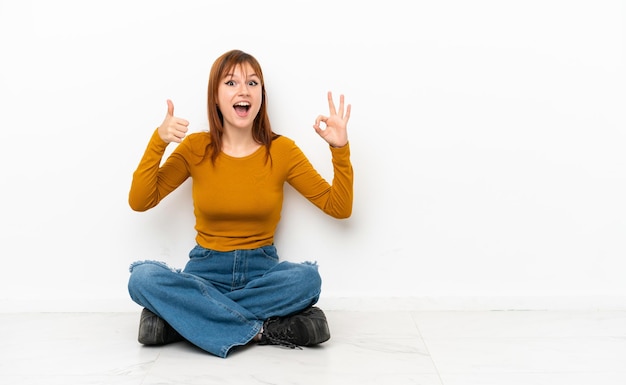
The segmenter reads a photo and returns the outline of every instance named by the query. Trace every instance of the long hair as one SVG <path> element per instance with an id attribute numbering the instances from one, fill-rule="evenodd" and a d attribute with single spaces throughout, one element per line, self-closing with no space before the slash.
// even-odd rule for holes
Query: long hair
<path id="1" fill-rule="evenodd" d="M 223 54 L 217 58 L 211 67 L 208 84 L 207 109 L 211 141 L 209 146 L 210 150 L 211 161 L 214 163 L 221 150 L 224 129 L 223 120 L 223 116 L 218 106 L 218 89 L 222 79 L 237 66 L 248 63 L 259 77 L 262 89 L 262 95 L 261 106 L 259 111 L 253 122 L 252 133 L 254 141 L 266 147 L 266 160 L 269 158 L 271 142 L 277 135 L 272 131 L 267 109 L 267 98 L 264 79 L 261 67 L 258 61 L 251 55 L 240 50 L 232 50 Z"/>

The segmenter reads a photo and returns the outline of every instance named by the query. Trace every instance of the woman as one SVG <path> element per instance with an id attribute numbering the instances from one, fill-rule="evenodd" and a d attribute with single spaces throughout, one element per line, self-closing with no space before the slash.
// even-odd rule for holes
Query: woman
<path id="1" fill-rule="evenodd" d="M 192 178 L 192 193 L 197 235 L 184 270 L 173 269 L 158 261 L 140 261 L 132 264 L 128 287 L 131 298 L 143 308 L 139 328 L 139 342 L 146 345 L 160 345 L 185 339 L 210 353 L 223 358 L 235 347 L 253 343 L 291 346 L 312 346 L 326 341 L 331 337 L 323 310 L 314 306 L 321 292 L 321 280 L 316 263 L 280 261 L 274 244 L 274 234 L 281 215 L 284 182 L 288 183 L 307 199 L 330 216 L 341 219 L 351 216 L 353 196 L 353 176 L 347 134 L 351 105 L 344 106 L 344 96 L 340 96 L 339 108 L 335 109 L 332 94 L 328 92 L 329 116 L 317 116 L 313 128 L 329 144 L 334 170 L 332 185 L 324 180 L 293 141 L 272 131 L 267 110 L 267 98 L 261 66 L 252 55 L 233 49 L 219 57 L 211 68 L 208 86 L 208 106 L 209 131 L 187 134 L 189 122 L 174 115 L 174 105 L 169 99 L 165 120 L 154 132 L 133 177 L 128 202 L 134 211 L 145 211 L 155 206 L 188 178 Z M 170 142 L 179 143 L 170 156 L 160 165 L 166 148 Z"/>

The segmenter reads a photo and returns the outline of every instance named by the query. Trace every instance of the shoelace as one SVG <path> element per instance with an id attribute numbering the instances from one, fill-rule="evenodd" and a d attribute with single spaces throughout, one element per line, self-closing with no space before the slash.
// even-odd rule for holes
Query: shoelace
<path id="1" fill-rule="evenodd" d="M 302 347 L 296 344 L 290 342 L 286 340 L 273 337 L 268 335 L 264 335 L 265 338 L 272 344 L 291 348 L 292 349 L 296 349 L 302 350 Z"/>
<path id="2" fill-rule="evenodd" d="M 282 329 L 271 331 L 263 330 L 262 334 L 266 341 L 268 341 L 270 344 L 288 347 L 292 349 L 298 349 L 302 350 L 302 347 L 289 341 L 290 335 L 293 332 L 288 328 L 286 328 L 281 330 Z"/>

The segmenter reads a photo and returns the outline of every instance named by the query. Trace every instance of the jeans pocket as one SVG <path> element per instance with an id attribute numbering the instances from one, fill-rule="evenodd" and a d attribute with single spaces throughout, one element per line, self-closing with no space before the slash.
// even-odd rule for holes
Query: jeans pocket
<path id="1" fill-rule="evenodd" d="M 275 262 L 279 262 L 279 259 L 276 248 L 274 245 L 268 245 L 260 248 L 260 250 L 262 254 L 265 258 L 269 259 Z"/>
<path id="2" fill-rule="evenodd" d="M 189 252 L 189 256 L 190 260 L 197 260 L 195 261 L 205 260 L 211 257 L 211 256 L 214 252 L 214 250 L 208 249 L 203 247 L 199 245 L 197 245 Z"/>

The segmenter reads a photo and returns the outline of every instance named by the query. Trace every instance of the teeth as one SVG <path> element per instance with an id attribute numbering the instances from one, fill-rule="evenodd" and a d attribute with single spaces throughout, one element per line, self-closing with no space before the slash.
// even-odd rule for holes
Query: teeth
<path id="1" fill-rule="evenodd" d="M 235 104 L 237 106 L 249 106 L 250 104 L 246 102 L 240 102 Z"/>

